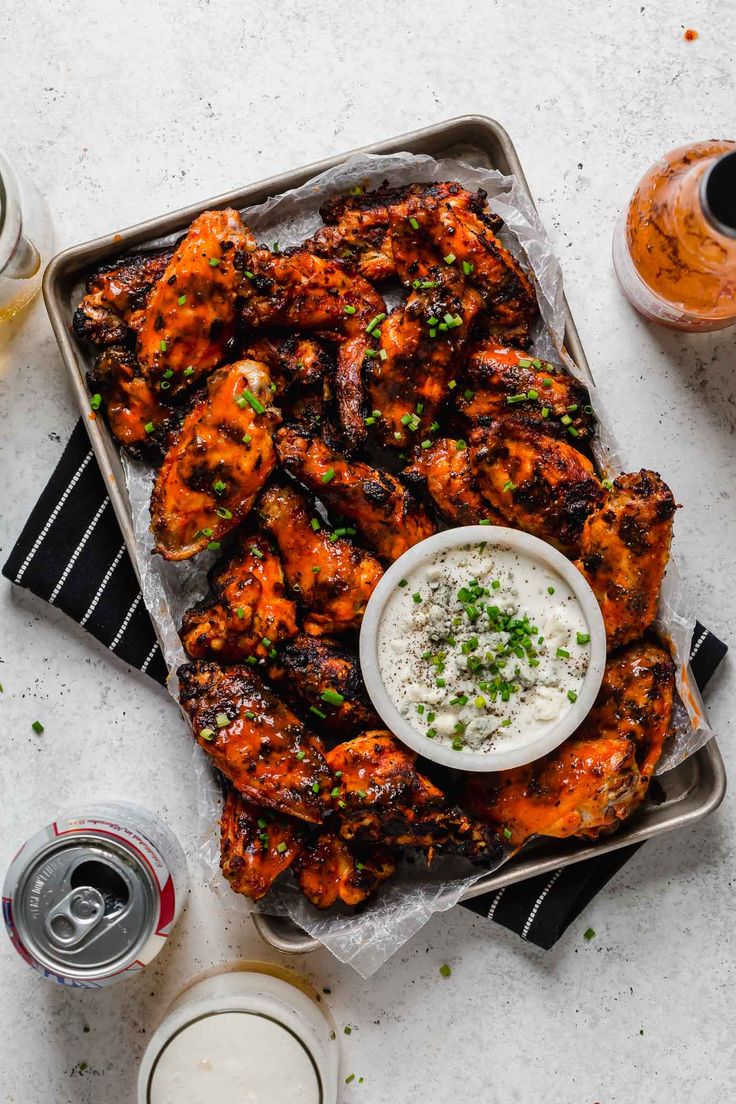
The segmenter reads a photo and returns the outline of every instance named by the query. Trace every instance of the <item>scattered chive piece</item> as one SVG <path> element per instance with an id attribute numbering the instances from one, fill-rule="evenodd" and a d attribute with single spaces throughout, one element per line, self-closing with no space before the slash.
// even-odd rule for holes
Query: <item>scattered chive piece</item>
<path id="1" fill-rule="evenodd" d="M 558 658 L 569 659 L 570 655 L 569 651 L 563 648 L 558 647 L 555 654 Z"/>
<path id="2" fill-rule="evenodd" d="M 575 703 L 577 700 L 578 694 L 574 691 L 571 690 L 567 692 L 567 698 L 571 703 Z"/>
<path id="3" fill-rule="evenodd" d="M 171 379 L 174 375 L 174 371 L 170 368 L 169 368 L 164 371 L 163 376 L 164 379 Z"/>
<path id="4" fill-rule="evenodd" d="M 473 272 L 474 266 L 471 262 L 463 261 L 463 272 L 465 276 L 469 275 Z"/>
<path id="5" fill-rule="evenodd" d="M 371 426 L 375 424 L 376 420 L 373 416 L 369 416 L 365 418 L 364 417 L 364 422 L 367 426 Z"/>
<path id="6" fill-rule="evenodd" d="M 446 978 L 450 977 L 452 973 L 452 970 L 450 966 L 444 963 L 439 969 L 440 975 Z"/>
<path id="7" fill-rule="evenodd" d="M 212 540 L 207 544 L 207 549 L 211 551 L 218 551 L 221 546 L 219 541 Z"/>
<path id="8" fill-rule="evenodd" d="M 250 390 L 245 390 L 244 395 L 245 399 L 256 413 L 261 414 L 265 412 L 265 408 Z"/>
<path id="9" fill-rule="evenodd" d="M 144 429 L 147 434 L 150 434 L 154 432 L 154 422 L 149 422 L 144 425 Z"/>
<path id="10" fill-rule="evenodd" d="M 552 387 L 553 383 L 552 379 L 547 377 L 542 380 L 542 385 L 544 388 L 548 388 Z"/>
<path id="11" fill-rule="evenodd" d="M 310 706 L 310 712 L 316 716 L 321 719 L 326 719 L 326 714 L 320 710 L 315 706 Z"/>
<path id="12" fill-rule="evenodd" d="M 503 832 L 505 838 L 507 839 L 511 839 L 512 837 L 512 832 L 508 827 L 504 827 Z"/>
<path id="13" fill-rule="evenodd" d="M 353 1032 L 351 1027 L 346 1025 L 344 1028 L 344 1033 L 345 1035 L 349 1035 Z"/>
<path id="14" fill-rule="evenodd" d="M 236 609 L 236 615 L 238 619 L 243 619 L 244 617 L 244 608 L 241 606 Z"/>
<path id="15" fill-rule="evenodd" d="M 527 358 L 520 358 L 517 362 L 519 367 L 527 367 L 525 368 L 531 367 L 532 363 L 531 359 Z"/>
<path id="16" fill-rule="evenodd" d="M 415 591 L 412 595 L 413 600 L 415 604 L 419 604 L 422 602 L 422 598 L 420 593 Z"/>
<path id="17" fill-rule="evenodd" d="M 547 591 L 548 594 L 552 595 L 556 592 L 554 586 L 548 586 Z"/>
<path id="18" fill-rule="evenodd" d="M 312 785 L 311 790 L 315 793 L 319 793 L 319 782 L 315 781 Z"/>
<path id="19" fill-rule="evenodd" d="M 579 435 L 579 431 L 572 425 L 568 427 L 568 432 L 571 436 L 576 437 L 580 436 Z"/>
<path id="20" fill-rule="evenodd" d="M 246 719 L 252 720 L 256 717 L 255 716 L 254 712 L 247 710 L 244 715 L 245 715 Z M 265 826 L 265 824 L 260 826 Z"/>
<path id="21" fill-rule="evenodd" d="M 231 511 L 227 507 L 221 506 L 216 508 L 216 514 L 221 518 L 227 520 L 231 520 L 233 516 Z"/>
<path id="22" fill-rule="evenodd" d="M 507 403 L 511 405 L 522 402 L 528 400 L 528 394 L 525 392 L 518 394 L 507 396 Z"/>
<path id="23" fill-rule="evenodd" d="M 584 932 L 583 937 L 586 941 L 590 941 L 594 938 L 596 934 L 594 929 L 589 928 Z"/>
<path id="24" fill-rule="evenodd" d="M 379 357 L 382 361 L 386 360 L 388 355 L 385 350 L 386 349 L 381 348 L 379 351 Z"/>
<path id="25" fill-rule="evenodd" d="M 268 827 L 268 822 L 265 818 L 261 817 L 257 821 L 258 828 L 265 829 Z"/>
<path id="26" fill-rule="evenodd" d="M 366 799 L 367 795 L 366 791 L 362 790 L 358 790 L 356 795 L 362 799 Z"/>
<path id="27" fill-rule="evenodd" d="M 463 452 L 467 447 L 467 442 L 463 439 L 458 439 L 456 442 L 456 450 Z"/>
<path id="28" fill-rule="evenodd" d="M 491 520 L 489 519 L 480 519 L 478 524 L 481 525 L 486 526 L 490 526 L 491 524 Z"/>
<path id="29" fill-rule="evenodd" d="M 213 729 L 209 728 L 204 728 L 199 731 L 199 737 L 207 741 L 211 741 L 215 738 L 215 733 Z"/>
<path id="30" fill-rule="evenodd" d="M 339 797 L 341 792 L 339 787 L 334 787 L 331 792 L 330 795 L 333 799 Z"/>
<path id="31" fill-rule="evenodd" d="M 321 478 L 321 482 L 325 484 L 330 482 L 335 476 L 335 472 L 334 468 L 330 467 L 326 472 L 322 474 Z"/>
<path id="32" fill-rule="evenodd" d="M 352 1073 L 345 1078 L 345 1084 L 349 1084 L 355 1079 L 355 1075 L 356 1074 Z"/>
<path id="33" fill-rule="evenodd" d="M 421 442 L 421 448 L 426 450 L 430 448 L 432 444 L 431 440 L 430 439 L 426 439 Z"/>
<path id="34" fill-rule="evenodd" d="M 453 379 L 448 383 L 448 387 L 450 390 L 454 390 L 457 386 L 457 381 Z"/>
<path id="35" fill-rule="evenodd" d="M 209 265 L 212 267 L 218 267 L 221 261 L 217 258 L 210 258 L 209 261 Z"/>
<path id="36" fill-rule="evenodd" d="M 503 487 L 503 492 L 509 492 L 517 489 L 517 485 L 511 480 L 507 480 Z"/>
<path id="37" fill-rule="evenodd" d="M 171 386 L 169 381 L 165 380 L 163 380 L 160 384 L 160 389 L 163 390 L 168 390 Z"/>
<path id="38" fill-rule="evenodd" d="M 276 848 L 277 852 L 281 853 L 285 852 L 287 848 L 287 844 L 283 841 L 278 844 Z"/>
<path id="39" fill-rule="evenodd" d="M 305 759 L 306 753 L 303 751 L 297 751 L 296 756 L 297 759 L 301 761 Z"/>
<path id="40" fill-rule="evenodd" d="M 584 645 L 590 642 L 590 634 L 578 632 L 576 635 L 576 641 L 578 645 Z"/>
<path id="41" fill-rule="evenodd" d="M 40 721 L 36 720 L 32 724 L 31 726 L 35 733 L 40 734 L 44 732 L 44 725 Z"/>
<path id="42" fill-rule="evenodd" d="M 312 518 L 310 521 L 310 525 L 313 531 L 318 532 L 321 528 L 320 521 L 316 518 Z"/>
<path id="43" fill-rule="evenodd" d="M 456 258 L 453 253 L 448 253 L 443 259 L 447 265 L 451 265 L 455 262 Z"/>
<path id="44" fill-rule="evenodd" d="M 541 411 L 541 414 L 543 418 L 548 418 L 550 413 L 550 409 L 548 406 L 544 406 Z"/>
<path id="45" fill-rule="evenodd" d="M 534 389 L 530 389 L 527 393 L 529 400 L 535 400 L 539 398 L 538 392 Z"/>
<path id="46" fill-rule="evenodd" d="M 571 418 L 567 413 L 560 418 L 561 423 L 566 426 L 569 426 L 573 423 Z"/>
<path id="47" fill-rule="evenodd" d="M 161 352 L 166 352 L 167 350 L 167 342 L 165 339 L 161 339 L 159 347 Z"/>
<path id="48" fill-rule="evenodd" d="M 226 483 L 221 480 L 216 480 L 213 484 L 213 489 L 216 494 L 220 494 L 225 491 L 227 487 Z"/>
<path id="49" fill-rule="evenodd" d="M 251 435 L 247 433 L 243 435 L 242 439 L 242 443 L 247 444 L 251 443 Z"/>
<path id="50" fill-rule="evenodd" d="M 399 581 L 398 586 L 401 588 L 405 587 L 408 585 L 408 581 L 405 579 L 403 579 Z"/>
<path id="51" fill-rule="evenodd" d="M 415 217 L 410 217 L 409 222 L 412 229 L 417 230 L 419 229 L 419 223 Z"/>
<path id="52" fill-rule="evenodd" d="M 182 294 L 184 295 L 179 296 L 177 301 L 178 305 L 182 306 L 186 304 L 187 299 L 186 294 Z"/>
<path id="53" fill-rule="evenodd" d="M 194 367 L 190 366 L 188 366 L 184 369 L 183 376 L 188 377 L 194 374 Z"/>
<path id="54" fill-rule="evenodd" d="M 387 316 L 385 313 L 380 313 L 373 318 L 368 324 L 366 328 L 366 333 L 372 334 L 377 326 L 384 321 Z"/>
<path id="55" fill-rule="evenodd" d="M 95 393 L 91 398 L 90 402 L 90 406 L 93 411 L 98 410 L 100 406 L 102 401 L 102 397 L 100 393 Z"/>
<path id="56" fill-rule="evenodd" d="M 613 481 L 609 479 L 603 479 L 602 482 L 602 486 L 609 491 L 613 489 Z"/>
<path id="57" fill-rule="evenodd" d="M 216 723 L 218 728 L 225 727 L 229 722 L 229 718 L 227 714 L 223 713 L 218 713 L 215 718 Z"/>
<path id="58" fill-rule="evenodd" d="M 339 705 L 343 703 L 345 699 L 344 695 L 332 689 L 326 689 L 321 694 L 321 700 L 334 705 Z"/>
<path id="59" fill-rule="evenodd" d="M 254 556 L 260 560 L 264 560 L 264 555 L 262 551 L 255 545 L 251 545 L 249 550 Z"/>
<path id="60" fill-rule="evenodd" d="M 349 315 L 354 315 L 356 312 L 356 308 L 351 305 L 345 305 L 344 312 Z"/>

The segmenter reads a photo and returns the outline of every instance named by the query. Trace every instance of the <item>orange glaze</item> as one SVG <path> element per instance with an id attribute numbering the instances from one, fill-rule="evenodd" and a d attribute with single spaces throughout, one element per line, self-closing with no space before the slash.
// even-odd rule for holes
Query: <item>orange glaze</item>
<path id="1" fill-rule="evenodd" d="M 146 377 L 160 389 L 174 395 L 189 388 L 222 361 L 226 344 L 234 331 L 236 297 L 243 280 L 243 270 L 247 267 L 246 256 L 256 247 L 253 238 L 243 225 L 238 212 L 228 209 L 223 211 L 206 211 L 192 223 L 150 296 L 140 328 L 137 349 L 139 362 Z"/>
<path id="2" fill-rule="evenodd" d="M 215 543 L 244 519 L 277 462 L 271 434 L 280 417 L 269 404 L 271 400 L 270 381 L 266 368 L 257 362 L 245 360 L 220 369 L 209 378 L 206 397 L 198 402 L 186 417 L 172 444 L 156 477 L 151 502 L 151 516 L 156 550 L 167 560 L 187 559 Z M 256 412 L 245 397 L 247 390 L 264 409 L 263 413 Z"/>

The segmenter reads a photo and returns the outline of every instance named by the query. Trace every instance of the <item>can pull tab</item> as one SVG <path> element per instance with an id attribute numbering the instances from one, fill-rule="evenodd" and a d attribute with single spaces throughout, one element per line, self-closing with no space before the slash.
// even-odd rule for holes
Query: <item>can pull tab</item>
<path id="1" fill-rule="evenodd" d="M 44 922 L 47 935 L 57 946 L 64 948 L 75 947 L 103 918 L 105 904 L 103 896 L 97 889 L 87 886 L 82 886 L 73 889 L 49 912 Z"/>

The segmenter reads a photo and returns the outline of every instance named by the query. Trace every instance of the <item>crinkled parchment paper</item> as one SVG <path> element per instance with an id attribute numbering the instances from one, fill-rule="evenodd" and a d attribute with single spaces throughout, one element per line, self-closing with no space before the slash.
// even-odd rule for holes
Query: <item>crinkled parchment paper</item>
<path id="1" fill-rule="evenodd" d="M 243 212 L 244 219 L 258 239 L 286 247 L 300 243 L 320 226 L 318 206 L 329 195 L 360 185 L 373 188 L 385 179 L 396 185 L 419 181 L 457 180 L 469 187 L 486 189 L 491 209 L 503 218 L 507 229 L 501 234 L 510 249 L 534 275 L 543 317 L 534 336 L 533 353 L 566 367 L 588 385 L 600 425 L 594 449 L 602 473 L 613 476 L 624 469 L 588 371 L 574 364 L 564 349 L 563 285 L 560 268 L 536 212 L 514 179 L 479 164 L 478 150 L 461 152 L 462 160 L 440 160 L 414 155 L 357 156 L 300 187 Z M 205 753 L 195 746 L 195 767 L 199 781 L 199 813 L 202 831 L 201 854 L 209 882 L 233 907 L 245 913 L 254 907 L 290 918 L 318 939 L 341 961 L 350 963 L 365 978 L 375 971 L 435 913 L 451 908 L 474 882 L 487 872 L 452 856 L 439 859 L 429 868 L 423 858 L 402 864 L 396 877 L 363 910 L 322 913 L 309 904 L 289 878 L 277 884 L 258 907 L 232 894 L 221 876 L 218 863 L 218 823 L 222 789 Z M 177 697 L 176 667 L 186 659 L 177 632 L 183 612 L 207 591 L 206 573 L 214 557 L 200 554 L 195 560 L 170 565 L 152 554 L 152 538 L 149 529 L 150 469 L 125 458 L 125 472 L 138 546 L 138 565 L 147 607 L 154 618 L 170 672 L 169 689 Z M 695 618 L 687 603 L 676 567 L 670 563 L 661 596 L 658 629 L 671 643 L 677 666 L 679 696 L 669 739 L 658 772 L 669 770 L 704 744 L 712 734 L 687 664 Z"/>

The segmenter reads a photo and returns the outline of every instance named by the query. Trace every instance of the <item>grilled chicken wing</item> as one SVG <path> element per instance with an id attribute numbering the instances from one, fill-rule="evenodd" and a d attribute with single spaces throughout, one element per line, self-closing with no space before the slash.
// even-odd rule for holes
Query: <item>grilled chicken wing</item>
<path id="1" fill-rule="evenodd" d="M 321 206 L 321 215 L 327 226 L 316 233 L 310 246 L 321 255 L 340 256 L 372 280 L 397 276 L 409 287 L 429 264 L 441 262 L 457 266 L 483 295 L 490 318 L 490 333 L 523 344 L 528 343 L 531 323 L 538 313 L 535 295 L 527 276 L 496 235 L 502 221 L 488 214 L 483 190 L 472 193 L 456 183 L 444 182 L 393 188 L 386 186 L 364 194 L 334 197 Z"/>
<path id="2" fill-rule="evenodd" d="M 585 519 L 604 499 L 604 490 L 595 475 L 590 461 L 565 441 L 558 440 L 507 419 L 500 419 L 482 429 L 473 430 L 469 436 L 470 457 L 481 494 L 511 525 L 540 537 L 558 546 L 564 551 L 577 551 Z"/>
<path id="3" fill-rule="evenodd" d="M 393 561 L 410 547 L 434 532 L 434 527 L 425 510 L 394 476 L 358 461 L 352 462 L 331 449 L 321 440 L 291 427 L 283 427 L 275 437 L 280 461 L 284 468 L 323 501 L 332 512 L 353 522 L 363 540 L 384 560 Z"/>
<path id="4" fill-rule="evenodd" d="M 401 745 L 386 730 L 375 730 L 339 745 L 326 754 L 337 781 L 339 812 L 342 838 L 365 842 L 386 842 L 398 846 L 423 848 L 430 857 L 437 850 L 451 851 L 468 857 L 493 861 L 500 853 L 499 837 L 449 803 L 442 792 L 415 768 L 416 756 Z"/>
<path id="5" fill-rule="evenodd" d="M 661 585 L 668 561 L 676 503 L 670 490 L 656 472 L 642 470 L 637 473 L 618 476 L 603 504 L 587 518 L 583 527 L 577 565 L 592 587 L 602 611 L 609 645 L 615 647 L 640 637 L 655 619 Z"/>
<path id="6" fill-rule="evenodd" d="M 503 831 L 515 849 L 535 835 L 557 837 L 582 836 L 592 838 L 616 828 L 643 800 L 668 732 L 674 693 L 674 666 L 667 652 L 656 644 L 640 641 L 610 655 L 596 705 L 578 730 L 555 751 L 531 764 L 494 775 L 471 775 L 464 805 L 474 815 Z"/>
<path id="7" fill-rule="evenodd" d="M 207 547 L 218 546 L 219 539 L 244 519 L 277 461 L 271 433 L 279 417 L 269 405 L 271 397 L 269 376 L 263 365 L 246 360 L 221 368 L 210 377 L 204 395 L 189 412 L 174 437 L 155 481 L 151 502 L 151 523 L 156 549 L 167 560 L 188 559 Z"/>
<path id="8" fill-rule="evenodd" d="M 300 849 L 293 823 L 275 815 L 269 810 L 249 803 L 235 790 L 230 790 L 226 799 L 221 820 L 221 844 L 220 867 L 233 891 L 254 900 L 259 900 L 265 896 L 278 876 L 292 864 Z"/>
<path id="9" fill-rule="evenodd" d="M 345 739 L 369 728 L 377 727 L 380 722 L 372 706 L 364 684 L 357 656 L 335 641 L 306 634 L 297 635 L 283 646 L 267 668 L 267 675 L 278 691 L 294 708 L 308 716 L 309 724 L 322 735 Z"/>
<path id="10" fill-rule="evenodd" d="M 382 297 L 365 279 L 350 272 L 338 262 L 318 257 L 302 248 L 275 254 L 261 248 L 251 257 L 252 279 L 242 309 L 242 318 L 246 328 L 257 331 L 265 327 L 291 327 L 302 331 L 309 330 L 326 339 L 339 342 L 335 386 L 339 418 L 346 446 L 353 450 L 365 439 L 366 431 L 363 414 L 362 367 L 366 351 L 373 346 L 374 338 L 366 331 L 374 319 L 385 316 L 385 306 Z"/>
<path id="11" fill-rule="evenodd" d="M 296 605 L 286 594 L 281 560 L 263 537 L 243 535 L 240 539 L 240 548 L 230 559 L 217 565 L 209 575 L 211 594 L 184 614 L 180 636 L 189 657 L 236 661 L 250 657 L 267 658 L 277 644 L 297 634 Z"/>
<path id="12" fill-rule="evenodd" d="M 396 308 L 381 325 L 378 356 L 368 359 L 368 389 L 371 408 L 381 414 L 376 419 L 376 428 L 384 445 L 401 449 L 411 441 L 422 441 L 431 431 L 439 409 L 451 393 L 450 385 L 460 353 L 467 341 L 473 322 L 482 306 L 480 295 L 453 272 L 448 272 L 445 265 L 445 272 L 430 270 L 431 279 L 422 282 L 433 287 L 412 291 L 405 305 Z"/>
<path id="13" fill-rule="evenodd" d="M 74 315 L 73 326 L 76 335 L 89 341 L 98 347 L 126 344 L 142 323 L 144 307 L 149 294 L 166 269 L 173 251 L 173 246 L 162 249 L 134 254 L 98 268 L 87 280 L 86 293 Z"/>
<path id="14" fill-rule="evenodd" d="M 259 337 L 248 344 L 246 355 L 267 365 L 272 381 L 276 388 L 274 400 L 278 404 L 285 420 L 292 424 L 304 425 L 310 432 L 319 432 L 337 442 L 339 438 L 327 416 L 328 404 L 334 395 L 335 361 L 330 351 L 315 338 L 293 335 L 286 338 Z"/>
<path id="15" fill-rule="evenodd" d="M 316 636 L 353 630 L 359 627 L 368 600 L 383 572 L 379 562 L 371 555 L 342 537 L 332 540 L 330 533 L 326 532 L 306 497 L 293 486 L 272 486 L 260 497 L 259 510 L 265 527 L 273 536 L 279 547 L 288 584 L 298 594 L 300 603 L 307 612 L 303 622 L 306 633 Z"/>
<path id="16" fill-rule="evenodd" d="M 136 459 L 160 463 L 164 456 L 169 432 L 176 426 L 183 415 L 164 405 L 142 376 L 134 354 L 121 346 L 111 346 L 100 354 L 89 377 L 90 390 L 102 398 L 102 408 L 111 432 L 117 441 Z"/>
<path id="17" fill-rule="evenodd" d="M 305 839 L 294 864 L 294 868 L 299 885 L 306 898 L 319 909 L 327 909 L 339 901 L 352 907 L 362 902 L 378 888 L 379 884 L 389 878 L 395 872 L 396 866 L 388 851 L 382 848 L 364 848 L 354 851 L 344 840 L 332 833 L 323 832 L 314 837 Z"/>
<path id="18" fill-rule="evenodd" d="M 227 344 L 234 332 L 236 317 L 236 299 L 243 280 L 248 257 L 255 247 L 254 240 L 244 226 L 237 211 L 227 209 L 222 211 L 206 211 L 193 222 L 149 296 L 138 335 L 137 354 L 144 375 L 152 386 L 173 396 L 188 390 L 224 360 Z"/>
<path id="19" fill-rule="evenodd" d="M 475 476 L 471 466 L 466 441 L 440 438 L 428 448 L 422 448 L 409 466 L 402 471 L 401 478 L 416 491 L 428 495 L 444 520 L 452 526 L 464 526 L 489 521 L 493 524 L 505 524 L 480 494 Z"/>
<path id="20" fill-rule="evenodd" d="M 458 394 L 458 404 L 462 413 L 474 424 L 484 425 L 503 417 L 550 435 L 571 438 L 581 444 L 592 436 L 594 419 L 587 389 L 582 383 L 552 366 L 519 350 L 499 345 L 492 341 L 485 341 L 474 348 L 467 361 L 466 372 L 470 387 Z"/>
<path id="21" fill-rule="evenodd" d="M 214 663 L 198 662 L 179 667 L 180 703 L 188 716 L 196 739 L 219 769 L 242 795 L 253 802 L 312 823 L 321 823 L 334 782 L 323 754 L 323 744 L 264 685 L 250 667 L 242 665 L 223 668 Z"/>

